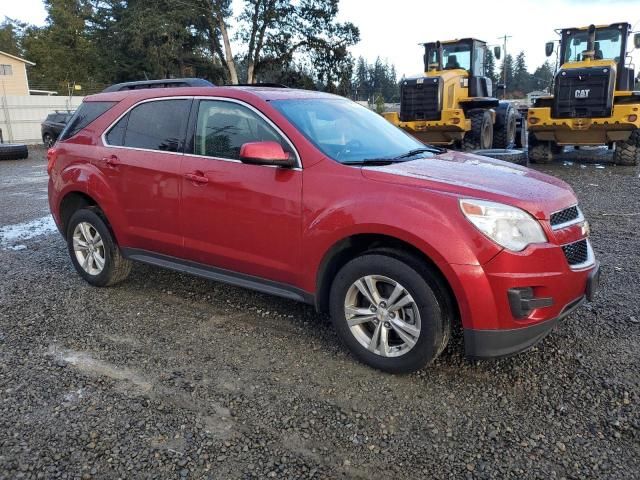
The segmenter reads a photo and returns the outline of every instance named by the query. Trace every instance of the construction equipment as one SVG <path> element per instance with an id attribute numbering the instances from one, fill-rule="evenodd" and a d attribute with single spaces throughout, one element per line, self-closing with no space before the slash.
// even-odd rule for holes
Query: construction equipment
<path id="1" fill-rule="evenodd" d="M 526 124 L 512 105 L 493 96 L 493 84 L 485 73 L 487 50 L 486 42 L 471 38 L 425 43 L 424 65 L 425 69 L 424 76 L 402 80 L 400 88 L 400 111 L 383 113 L 385 118 L 425 143 L 448 146 L 468 151 L 494 148 L 507 149 L 516 146 L 523 147 L 519 128 L 526 128 Z M 499 59 L 501 54 L 501 47 L 494 47 L 494 56 Z"/>
<path id="2" fill-rule="evenodd" d="M 610 25 L 605 25 L 563 29 L 558 31 L 560 37 L 558 54 L 560 67 L 554 78 L 553 95 L 537 98 L 528 113 L 529 145 L 529 159 L 539 163 L 548 163 L 567 145 L 607 145 L 614 150 L 614 163 L 622 165 L 637 165 L 640 161 L 640 91 L 634 91 L 635 74 L 627 54 L 627 42 L 632 27 L 626 23 L 615 23 Z M 551 56 L 555 49 L 555 42 L 548 42 L 546 46 L 546 56 Z M 640 33 L 635 33 L 634 38 L 635 48 L 640 48 Z"/>

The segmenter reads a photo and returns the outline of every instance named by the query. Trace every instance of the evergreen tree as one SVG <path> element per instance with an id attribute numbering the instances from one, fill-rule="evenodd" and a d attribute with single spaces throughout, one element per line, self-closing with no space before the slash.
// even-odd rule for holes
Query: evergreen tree
<path id="1" fill-rule="evenodd" d="M 527 71 L 526 64 L 525 54 L 522 50 L 517 56 L 515 62 L 513 74 L 514 76 L 513 83 L 509 89 L 513 97 L 519 98 L 523 98 L 527 93 L 533 89 L 532 87 L 531 74 Z"/>
<path id="2" fill-rule="evenodd" d="M 498 78 L 496 74 L 495 63 L 495 58 L 492 51 L 489 49 L 487 49 L 485 63 L 485 74 L 491 81 L 493 85 L 493 90 L 495 95 L 496 87 L 499 82 Z"/>
<path id="3" fill-rule="evenodd" d="M 538 67 L 535 71 L 532 77 L 533 90 L 550 90 L 554 75 L 554 69 L 547 59 L 540 67 Z"/>
<path id="4" fill-rule="evenodd" d="M 23 41 L 27 25 L 17 20 L 6 17 L 0 25 L 0 51 L 2 51 L 17 56 L 24 56 Z"/>
<path id="5" fill-rule="evenodd" d="M 507 96 L 512 90 L 514 78 L 514 64 L 512 56 L 510 54 L 506 54 L 501 66 L 500 73 L 499 83 L 505 83 L 505 85 Z"/>

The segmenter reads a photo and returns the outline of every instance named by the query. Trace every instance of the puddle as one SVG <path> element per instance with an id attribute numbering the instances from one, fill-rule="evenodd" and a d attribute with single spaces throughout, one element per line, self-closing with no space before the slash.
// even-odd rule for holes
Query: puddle
<path id="1" fill-rule="evenodd" d="M 58 230 L 51 215 L 48 215 L 43 217 L 27 222 L 0 227 L 0 248 L 7 250 L 21 250 L 27 247 L 21 242 L 41 236 L 50 234 Z"/>

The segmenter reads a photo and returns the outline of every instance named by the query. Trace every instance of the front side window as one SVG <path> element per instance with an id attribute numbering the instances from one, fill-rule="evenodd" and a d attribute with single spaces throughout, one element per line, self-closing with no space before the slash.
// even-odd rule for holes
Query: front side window
<path id="1" fill-rule="evenodd" d="M 622 46 L 622 31 L 616 28 L 605 28 L 596 30 L 594 49 L 596 60 L 609 59 L 619 62 Z M 584 60 L 583 53 L 587 50 L 588 38 L 588 30 L 573 31 L 565 31 L 563 54 L 563 63 L 570 62 L 577 62 Z"/>
<path id="2" fill-rule="evenodd" d="M 373 159 L 384 159 L 393 158 L 413 150 L 423 148 L 425 145 L 370 110 L 346 99 L 333 99 L 277 100 L 270 102 L 276 108 L 305 136 L 321 151 L 330 158 L 342 163 L 351 163 Z"/>
<path id="3" fill-rule="evenodd" d="M 232 102 L 217 100 L 202 100 L 199 105 L 194 143 L 193 154 L 226 159 L 239 159 L 242 145 L 249 142 L 274 141 L 280 143 L 285 152 L 293 153 L 289 145 L 264 119 L 247 107 Z"/>
<path id="4" fill-rule="evenodd" d="M 111 145 L 119 145 L 127 147 L 172 152 L 177 152 L 181 150 L 186 130 L 191 101 L 186 99 L 171 99 L 167 100 L 160 100 L 143 103 L 135 107 L 112 128 L 107 135 L 107 142 Z M 124 118 L 127 118 L 125 127 Z M 115 142 L 111 144 L 111 138 Z"/>

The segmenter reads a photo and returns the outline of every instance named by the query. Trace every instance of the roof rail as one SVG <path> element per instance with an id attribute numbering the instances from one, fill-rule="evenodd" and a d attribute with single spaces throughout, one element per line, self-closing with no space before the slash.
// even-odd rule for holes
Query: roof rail
<path id="1" fill-rule="evenodd" d="M 214 84 L 206 80 L 198 78 L 180 78 L 178 79 L 169 79 L 149 80 L 126 82 L 112 85 L 104 89 L 103 92 L 115 92 L 132 90 L 158 88 L 194 87 L 214 87 Z"/>
<path id="2" fill-rule="evenodd" d="M 225 87 L 257 87 L 280 88 L 290 88 L 286 85 L 282 84 L 265 82 L 266 83 L 247 83 L 233 84 L 225 85 Z"/>

